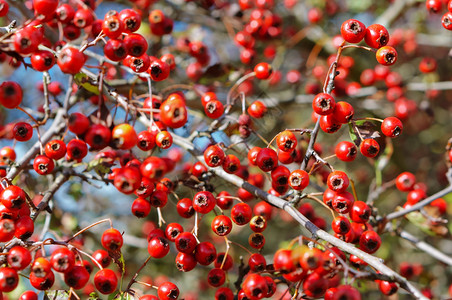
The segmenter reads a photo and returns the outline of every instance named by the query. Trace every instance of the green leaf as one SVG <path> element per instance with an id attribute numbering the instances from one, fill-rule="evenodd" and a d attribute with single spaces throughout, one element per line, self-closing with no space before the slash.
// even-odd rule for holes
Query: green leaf
<path id="1" fill-rule="evenodd" d="M 97 293 L 95 292 L 93 292 L 89 294 L 89 296 L 88 300 L 98 300 L 100 299 Z"/>
<path id="2" fill-rule="evenodd" d="M 93 83 L 93 81 L 89 76 L 82 72 L 79 73 L 77 73 L 74 77 L 74 82 L 75 80 L 76 84 L 82 87 L 88 91 L 96 95 L 99 95 L 99 90 L 98 85 Z"/>
<path id="3" fill-rule="evenodd" d="M 361 140 L 355 128 L 351 122 L 349 124 L 348 122 L 349 128 L 349 134 L 351 139 L 355 145 L 359 146 L 361 142 Z"/>
<path id="4" fill-rule="evenodd" d="M 102 158 L 98 158 L 100 159 L 95 159 L 89 162 L 85 171 L 88 172 L 92 170 L 93 170 L 99 175 L 103 177 L 106 174 L 110 173 L 112 164 L 110 163 L 104 162 L 106 161 Z"/>
<path id="5" fill-rule="evenodd" d="M 428 221 L 419 211 L 415 211 L 410 213 L 406 215 L 406 218 L 414 225 L 424 232 L 429 235 L 433 236 L 437 235 L 431 229 L 431 227 Z"/>

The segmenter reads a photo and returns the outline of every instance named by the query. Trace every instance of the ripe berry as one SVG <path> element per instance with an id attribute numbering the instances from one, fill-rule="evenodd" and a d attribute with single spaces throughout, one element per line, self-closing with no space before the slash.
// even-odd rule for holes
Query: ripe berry
<path id="1" fill-rule="evenodd" d="M 334 108 L 332 115 L 333 118 L 336 123 L 345 124 L 347 123 L 353 118 L 354 114 L 354 110 L 353 106 L 349 103 L 344 101 L 341 101 L 337 102 Z"/>
<path id="2" fill-rule="evenodd" d="M 136 11 L 132 9 L 123 9 L 119 14 L 118 16 L 120 20 L 123 24 L 124 32 L 129 33 L 137 31 L 140 28 L 141 24 L 141 15 Z"/>
<path id="3" fill-rule="evenodd" d="M 386 28 L 383 26 L 379 24 L 373 24 L 366 28 L 366 29 L 364 38 L 367 45 L 373 48 L 380 48 L 386 45 L 389 41 L 389 34 Z"/>
<path id="4" fill-rule="evenodd" d="M 170 282 L 165 282 L 159 286 L 158 289 L 158 296 L 160 300 L 166 300 L 177 299 L 179 295 L 179 290 L 176 285 Z"/>
<path id="5" fill-rule="evenodd" d="M 76 265 L 72 268 L 70 272 L 68 272 L 64 273 L 64 280 L 66 284 L 70 287 L 74 289 L 80 289 L 84 287 L 88 283 L 90 275 L 88 271 L 84 268 L 86 267 Z"/>
<path id="6" fill-rule="evenodd" d="M 7 257 L 8 265 L 13 268 L 17 270 L 22 270 L 29 266 L 31 262 L 32 259 L 31 254 L 29 250 L 21 246 L 15 246 L 10 249 L 8 254 Z"/>
<path id="7" fill-rule="evenodd" d="M 50 51 L 44 50 L 39 50 L 34 52 L 31 56 L 31 63 L 34 70 L 41 72 L 46 71 L 50 69 L 55 63 L 56 62 L 55 57 Z"/>
<path id="8" fill-rule="evenodd" d="M 104 55 L 109 59 L 116 62 L 123 60 L 126 58 L 127 54 L 127 50 L 124 41 L 115 39 L 111 39 L 107 41 L 107 42 L 104 46 Z"/>
<path id="9" fill-rule="evenodd" d="M 299 169 L 297 170 L 292 171 L 289 177 L 289 184 L 293 189 L 298 190 L 302 190 L 306 188 L 309 184 L 309 175 L 306 171 Z"/>
<path id="10" fill-rule="evenodd" d="M 397 284 L 394 282 L 392 282 L 384 281 L 383 280 L 379 282 L 379 288 L 382 293 L 387 296 L 389 296 L 394 294 L 397 292 L 398 288 Z"/>
<path id="11" fill-rule="evenodd" d="M 45 147 L 45 152 L 46 156 L 52 159 L 57 160 L 61 159 L 62 158 L 66 155 L 66 144 L 61 140 L 53 140 L 49 142 L 48 142 Z"/>
<path id="12" fill-rule="evenodd" d="M 19 300 L 38 300 L 38 294 L 37 296 L 36 292 L 32 291 L 29 290 L 24 292 L 20 295 Z"/>
<path id="13" fill-rule="evenodd" d="M 335 148 L 335 153 L 338 158 L 343 161 L 350 162 L 348 161 L 352 161 L 356 158 L 357 152 L 357 150 L 356 145 L 350 142 L 346 141 L 342 141 L 337 144 Z"/>
<path id="14" fill-rule="evenodd" d="M 5 107 L 11 109 L 15 108 L 20 105 L 20 104 L 22 100 L 23 94 L 21 86 L 17 83 L 13 81 L 4 81 L 0 86 L 0 103 Z"/>
<path id="15" fill-rule="evenodd" d="M 379 235 L 375 231 L 369 230 L 367 230 L 362 233 L 360 237 L 359 242 L 360 249 L 361 249 L 366 252 L 371 254 L 377 251 L 379 248 L 381 244 L 381 239 Z"/>
<path id="16" fill-rule="evenodd" d="M 256 100 L 249 106 L 247 110 L 248 114 L 254 118 L 262 118 L 265 114 L 267 112 L 267 108 L 265 104 L 262 101 Z"/>
<path id="17" fill-rule="evenodd" d="M 393 65 L 397 60 L 397 51 L 391 46 L 382 46 L 384 47 L 379 48 L 376 53 L 376 58 L 378 62 L 382 65 L 387 66 Z"/>
<path id="18" fill-rule="evenodd" d="M 33 134 L 33 130 L 32 126 L 28 123 L 24 122 L 19 122 L 14 125 L 13 129 L 13 133 L 14 139 L 21 142 L 30 140 Z"/>
<path id="19" fill-rule="evenodd" d="M 267 63 L 262 62 L 262 63 L 257 64 L 254 68 L 254 71 L 256 75 L 256 78 L 264 80 L 269 78 L 272 73 L 272 66 Z"/>
<path id="20" fill-rule="evenodd" d="M 354 202 L 354 198 L 352 194 L 346 191 L 341 193 L 336 193 L 333 198 L 331 203 L 332 207 L 335 211 L 339 213 L 344 214 L 348 213 L 352 207 Z"/>
<path id="21" fill-rule="evenodd" d="M 85 62 L 85 58 L 84 54 L 77 49 L 73 47 L 67 47 L 62 49 L 57 58 L 57 63 L 63 73 L 66 73 L 74 75 L 79 73 Z"/>
<path id="22" fill-rule="evenodd" d="M 34 159 L 33 163 L 33 167 L 36 172 L 41 175 L 45 175 L 50 174 L 53 170 L 55 166 L 54 161 L 50 158 L 45 155 L 39 155 Z"/>
<path id="23" fill-rule="evenodd" d="M 381 125 L 381 130 L 384 135 L 390 137 L 396 137 L 400 135 L 403 129 L 403 125 L 401 121 L 398 118 L 394 117 L 388 117 L 383 120 L 383 121 Z"/>
<path id="24" fill-rule="evenodd" d="M 216 200 L 212 193 L 208 191 L 202 191 L 197 193 L 196 193 L 193 199 L 193 206 L 194 210 L 200 213 L 204 214 L 208 213 L 213 210 L 216 204 Z"/>
<path id="25" fill-rule="evenodd" d="M 0 290 L 1 292 L 5 292 L 7 293 L 12 291 L 17 287 L 19 280 L 18 275 L 16 269 L 14 269 L 10 267 L 1 267 L 0 270 Z"/>
<path id="26" fill-rule="evenodd" d="M 204 110 L 207 116 L 212 119 L 217 119 L 223 115 L 224 111 L 224 105 L 218 100 L 214 99 L 207 102 L 204 107 Z"/>
<path id="27" fill-rule="evenodd" d="M 93 281 L 96 288 L 100 293 L 108 295 L 109 294 L 113 293 L 116 289 L 118 282 L 118 280 L 116 274 L 113 270 L 107 269 L 103 268 L 105 269 L 100 270 L 95 274 L 94 279 Z"/>
<path id="28" fill-rule="evenodd" d="M 94 17 L 91 9 L 86 8 L 82 8 L 75 11 L 75 12 L 73 21 L 74 25 L 80 28 L 84 28 L 90 26 L 94 21 Z"/>
<path id="29" fill-rule="evenodd" d="M 111 228 L 106 230 L 105 230 L 102 235 L 101 241 L 102 245 L 106 250 L 110 251 L 114 251 L 118 250 L 122 247 L 123 243 L 123 239 L 122 235 L 117 229 Z"/>
<path id="30" fill-rule="evenodd" d="M 61 247 L 53 252 L 51 256 L 50 261 L 52 267 L 55 271 L 64 273 L 69 271 L 74 267 L 75 263 L 75 255 L 72 251 L 65 247 Z"/>
<path id="31" fill-rule="evenodd" d="M 162 258 L 167 255 L 170 249 L 169 241 L 166 238 L 162 237 L 154 237 L 149 241 L 148 246 L 148 251 L 150 256 L 154 258 Z"/>
<path id="32" fill-rule="evenodd" d="M 345 217 L 343 216 L 339 216 L 335 218 L 332 223 L 332 228 L 335 233 L 340 235 L 344 235 L 350 231 L 351 227 L 350 221 Z"/>
<path id="33" fill-rule="evenodd" d="M 276 153 L 273 149 L 267 148 L 262 148 L 258 153 L 256 159 L 256 164 L 262 171 L 267 172 L 268 172 L 272 170 L 276 167 L 278 162 Z"/>
<path id="34" fill-rule="evenodd" d="M 204 152 L 204 158 L 207 165 L 211 167 L 216 167 L 222 165 L 224 160 L 225 155 L 223 150 L 222 150 L 220 146 L 216 145 L 212 145 L 207 148 Z"/>
<path id="35" fill-rule="evenodd" d="M 428 0 L 424 3 L 426 4 L 426 8 L 429 12 L 434 13 L 438 13 L 441 11 L 442 7 L 442 1 L 438 0 Z"/>
<path id="36" fill-rule="evenodd" d="M 162 149 L 167 149 L 171 147 L 173 143 L 173 139 L 171 134 L 170 132 L 165 130 L 160 132 L 156 135 L 155 142 L 158 147 Z"/>
<path id="37" fill-rule="evenodd" d="M 331 95 L 324 93 L 318 93 L 314 98 L 312 105 L 314 112 L 320 115 L 326 115 L 331 114 L 334 110 L 335 104 L 336 104 L 335 100 Z"/>
<path id="38" fill-rule="evenodd" d="M 231 218 L 234 223 L 241 226 L 247 224 L 251 220 L 252 216 L 252 210 L 250 206 L 246 203 L 239 203 L 235 205 L 234 205 L 231 210 Z"/>
<path id="39" fill-rule="evenodd" d="M 227 216 L 223 215 L 217 215 L 212 221 L 211 225 L 212 231 L 216 234 L 220 236 L 224 236 L 230 233 L 232 229 L 232 223 L 231 219 Z"/>
<path id="40" fill-rule="evenodd" d="M 177 211 L 180 216 L 184 218 L 190 218 L 194 215 L 195 211 L 192 204 L 192 200 L 188 198 L 184 198 L 180 200 L 179 200 L 177 204 Z"/>
<path id="41" fill-rule="evenodd" d="M 210 270 L 207 277 L 208 284 L 214 287 L 218 287 L 224 284 L 224 283 L 226 279 L 226 274 L 224 270 L 223 269 L 215 268 L 211 270 Z"/>
<path id="42" fill-rule="evenodd" d="M 212 243 L 208 242 L 202 242 L 197 245 L 196 246 L 194 254 L 195 254 L 196 261 L 201 265 L 202 265 L 206 266 L 211 264 L 216 259 L 217 255 L 216 249 L 214 245 Z"/>
<path id="43" fill-rule="evenodd" d="M 350 218 L 351 218 L 353 222 L 360 223 L 365 223 L 369 220 L 371 213 L 371 209 L 365 202 L 361 201 L 355 201 L 350 211 L 349 212 Z"/>
<path id="44" fill-rule="evenodd" d="M 195 238 L 192 233 L 188 232 L 184 232 L 179 234 L 175 241 L 175 244 L 178 251 L 185 253 L 192 253 L 194 250 L 196 246 L 197 242 Z"/>
<path id="45" fill-rule="evenodd" d="M 247 275 L 245 279 L 242 284 L 242 289 L 246 296 L 250 299 L 261 299 L 266 296 L 268 292 L 268 288 L 266 279 L 262 276 L 256 273 L 252 273 L 248 275 Z"/>
<path id="46" fill-rule="evenodd" d="M 92 255 L 95 260 L 104 268 L 107 268 L 110 264 L 112 260 L 107 251 L 102 249 L 97 249 Z"/>
<path id="47" fill-rule="evenodd" d="M 138 140 L 137 134 L 132 126 L 126 123 L 122 124 L 120 124 L 114 127 L 111 133 L 113 143 L 115 148 L 124 150 L 128 150 L 132 148 L 137 144 Z"/>
<path id="48" fill-rule="evenodd" d="M 357 20 L 353 19 L 349 19 L 342 24 L 341 29 L 341 34 L 344 40 L 350 43 L 359 43 L 364 37 L 366 32 L 366 28 L 364 24 L 361 22 Z"/>
<path id="49" fill-rule="evenodd" d="M 349 179 L 346 173 L 342 171 L 332 171 L 328 176 L 327 180 L 327 184 L 329 189 L 339 193 L 343 192 L 348 188 L 349 184 Z"/>
<path id="50" fill-rule="evenodd" d="M 19 210 L 25 203 L 26 199 L 26 195 L 24 191 L 19 187 L 14 185 L 12 185 L 0 191 L 0 200 L 1 202 L 7 209 L 12 210 Z"/>
<path id="51" fill-rule="evenodd" d="M 276 143 L 278 147 L 281 151 L 290 151 L 294 149 L 297 145 L 297 141 L 296 137 L 294 133 L 288 130 L 287 130 L 280 132 L 276 137 Z"/>
<path id="52" fill-rule="evenodd" d="M 361 154 L 367 157 L 372 158 L 378 155 L 379 151 L 380 151 L 380 147 L 377 141 L 371 138 L 367 138 L 362 141 L 360 145 L 360 150 Z"/>
<path id="53" fill-rule="evenodd" d="M 240 160 L 235 155 L 229 154 L 230 155 L 226 155 L 222 165 L 224 171 L 230 174 L 233 174 L 237 172 L 240 168 L 241 164 L 240 165 Z"/>
<path id="54" fill-rule="evenodd" d="M 264 247 L 265 243 L 265 237 L 260 233 L 254 232 L 249 236 L 248 241 L 250 246 L 255 249 L 260 249 Z"/>

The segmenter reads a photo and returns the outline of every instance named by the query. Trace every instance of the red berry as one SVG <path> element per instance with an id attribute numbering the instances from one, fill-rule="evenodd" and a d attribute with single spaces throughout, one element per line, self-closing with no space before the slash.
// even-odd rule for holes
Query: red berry
<path id="1" fill-rule="evenodd" d="M 61 159 L 62 158 L 66 155 L 66 144 L 61 140 L 53 140 L 49 142 L 48 142 L 45 147 L 45 152 L 46 156 L 52 159 L 57 160 Z"/>
<path id="2" fill-rule="evenodd" d="M 77 49 L 73 47 L 67 47 L 62 49 L 57 58 L 57 63 L 63 73 L 66 73 L 74 75 L 80 71 L 83 66 L 85 62 L 85 58 L 84 54 Z"/>
<path id="3" fill-rule="evenodd" d="M 335 148 L 335 153 L 338 158 L 343 161 L 350 162 L 348 161 L 352 161 L 356 158 L 357 152 L 357 150 L 356 145 L 350 142 L 346 141 L 342 141 L 337 144 Z"/>
<path id="4" fill-rule="evenodd" d="M 45 155 L 39 155 L 34 159 L 33 166 L 34 169 L 38 174 L 43 175 L 51 174 L 55 166 L 54 161 L 50 158 Z"/>
<path id="5" fill-rule="evenodd" d="M 349 185 L 349 179 L 346 173 L 342 171 L 333 171 L 328 175 L 327 182 L 328 188 L 338 193 L 344 192 L 347 189 Z"/>
<path id="6" fill-rule="evenodd" d="M 64 280 L 66 284 L 70 287 L 74 289 L 80 289 L 84 287 L 88 283 L 90 275 L 88 271 L 86 270 L 84 266 L 79 266 L 77 265 L 72 268 L 70 272 L 68 272 L 64 273 Z"/>
<path id="7" fill-rule="evenodd" d="M 361 154 L 367 157 L 372 158 L 378 155 L 379 151 L 380 151 L 380 147 L 377 141 L 371 138 L 367 138 L 362 141 L 360 145 L 360 150 Z"/>
<path id="8" fill-rule="evenodd" d="M 256 157 L 256 164 L 262 171 L 267 172 L 268 172 L 274 169 L 277 165 L 278 161 L 276 152 L 272 149 L 268 148 L 262 148 L 258 153 Z"/>
<path id="9" fill-rule="evenodd" d="M 159 286 L 158 289 L 158 296 L 160 300 L 166 300 L 177 299 L 179 295 L 179 290 L 176 285 L 170 282 L 165 282 Z"/>
<path id="10" fill-rule="evenodd" d="M 394 117 L 388 117 L 383 120 L 383 121 L 381 125 L 381 130 L 384 135 L 390 137 L 396 137 L 400 135 L 403 129 L 403 125 L 401 121 L 398 118 Z"/>
<path id="11" fill-rule="evenodd" d="M 246 224 L 249 223 L 252 217 L 252 210 L 250 206 L 246 203 L 239 203 L 235 205 L 234 205 L 231 210 L 231 218 L 234 223 L 241 226 Z"/>
<path id="12" fill-rule="evenodd" d="M 371 254 L 377 251 L 379 248 L 381 244 L 381 239 L 377 232 L 371 230 L 367 230 L 362 233 L 359 240 L 360 249 L 361 249 L 366 252 Z"/>
<path id="13" fill-rule="evenodd" d="M 163 237 L 153 237 L 149 242 L 148 247 L 148 251 L 150 256 L 157 259 L 162 258 L 167 255 L 170 249 L 169 247 L 170 247 L 169 243 L 167 239 Z"/>
<path id="14" fill-rule="evenodd" d="M 103 268 L 107 268 L 110 264 L 112 260 L 109 254 L 106 250 L 101 249 L 94 251 L 94 253 L 92 255 L 93 257 Z"/>
<path id="15" fill-rule="evenodd" d="M 247 110 L 248 114 L 254 118 L 262 118 L 267 111 L 267 107 L 262 101 L 256 100 L 251 104 Z"/>
<path id="16" fill-rule="evenodd" d="M 382 46 L 384 47 L 379 48 L 376 53 L 376 58 L 378 62 L 382 65 L 387 66 L 393 65 L 397 60 L 397 51 L 391 46 Z"/>
<path id="17" fill-rule="evenodd" d="M 380 48 L 386 45 L 389 41 L 389 34 L 386 28 L 383 26 L 379 24 L 373 24 L 366 28 L 366 29 L 364 38 L 367 45 L 373 48 Z"/>
<path id="18" fill-rule="evenodd" d="M 305 171 L 300 169 L 298 170 L 294 170 L 290 175 L 288 180 L 291 187 L 296 190 L 302 190 L 306 188 L 309 184 L 309 174 Z"/>
<path id="19" fill-rule="evenodd" d="M 0 103 L 5 107 L 11 109 L 15 108 L 21 104 L 22 100 L 23 94 L 21 86 L 17 83 L 13 81 L 4 81 L 0 86 Z"/>
<path id="20" fill-rule="evenodd" d="M 359 43 L 364 37 L 366 33 L 366 29 L 365 25 L 361 22 L 357 20 L 353 19 L 349 19 L 342 24 L 341 29 L 341 34 L 345 41 L 349 42 L 350 43 Z"/>
<path id="21" fill-rule="evenodd" d="M 32 126 L 28 123 L 24 122 L 19 122 L 15 124 L 13 128 L 13 135 L 16 140 L 21 142 L 30 140 L 33 134 L 33 130 Z"/>
<path id="22" fill-rule="evenodd" d="M 51 256 L 50 261 L 52 267 L 55 271 L 64 273 L 69 271 L 74 267 L 75 263 L 75 255 L 72 251 L 65 247 L 61 247 L 53 252 Z"/>
<path id="23" fill-rule="evenodd" d="M 0 270 L 0 290 L 1 292 L 5 292 L 7 293 L 12 291 L 17 287 L 19 280 L 18 275 L 16 269 L 14 269 L 10 267 L 1 267 Z"/>
<path id="24" fill-rule="evenodd" d="M 231 219 L 227 216 L 223 215 L 217 215 L 213 220 L 211 224 L 211 227 L 214 233 L 220 236 L 224 236 L 228 234 L 229 234 L 232 229 L 232 223 Z"/>
<path id="25" fill-rule="evenodd" d="M 318 93 L 314 98 L 312 105 L 314 112 L 320 115 L 326 115 L 331 114 L 334 110 L 336 104 L 335 100 L 331 95 L 324 93 Z"/>
<path id="26" fill-rule="evenodd" d="M 18 270 L 22 270 L 29 266 L 31 262 L 32 258 L 31 254 L 29 250 L 21 246 L 13 246 L 9 251 L 8 256 L 7 254 L 7 259 L 9 266 L 13 268 Z"/>
<path id="27" fill-rule="evenodd" d="M 200 213 L 204 214 L 208 213 L 213 210 L 216 204 L 216 200 L 212 193 L 207 191 L 202 191 L 195 194 L 195 195 L 193 199 L 193 206 L 194 210 Z"/>
<path id="28" fill-rule="evenodd" d="M 118 280 L 115 272 L 109 269 L 102 269 L 97 272 L 94 277 L 93 281 L 96 288 L 100 293 L 108 295 L 108 294 L 112 294 L 116 289 L 118 282 Z"/>
<path id="29" fill-rule="evenodd" d="M 195 238 L 192 233 L 188 232 L 184 232 L 179 234 L 175 241 L 175 244 L 178 251 L 185 253 L 192 253 L 195 249 L 197 242 Z"/>
<path id="30" fill-rule="evenodd" d="M 37 71 L 43 72 L 48 70 L 54 65 L 56 61 L 54 55 L 49 51 L 43 50 L 39 50 L 34 52 L 31 56 L 31 63 L 33 68 Z"/>
<path id="31" fill-rule="evenodd" d="M 340 235 L 344 235 L 350 231 L 351 227 L 350 221 L 345 217 L 343 216 L 339 216 L 335 218 L 332 223 L 332 228 L 335 233 Z"/>
<path id="32" fill-rule="evenodd" d="M 117 229 L 111 228 L 106 230 L 105 230 L 102 235 L 101 241 L 102 245 L 106 250 L 111 251 L 116 251 L 120 249 L 122 247 L 123 243 L 123 239 L 122 235 Z"/>
<path id="33" fill-rule="evenodd" d="M 254 68 L 254 71 L 256 75 L 256 78 L 264 80 L 269 78 L 272 73 L 272 66 L 267 63 L 262 62 L 262 63 L 257 64 Z"/>

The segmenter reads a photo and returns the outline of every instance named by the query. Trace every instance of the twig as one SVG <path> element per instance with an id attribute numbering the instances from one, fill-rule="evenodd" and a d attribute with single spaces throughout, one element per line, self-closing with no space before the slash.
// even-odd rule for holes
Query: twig
<path id="1" fill-rule="evenodd" d="M 226 173 L 222 168 L 210 168 L 211 171 L 219 177 L 238 187 L 243 188 L 254 195 L 283 210 L 289 213 L 299 224 L 305 228 L 312 234 L 314 238 L 319 238 L 335 246 L 348 253 L 355 255 L 363 260 L 378 271 L 393 281 L 397 282 L 400 286 L 411 294 L 417 299 L 427 300 L 427 298 L 415 287 L 403 277 L 385 265 L 380 258 L 371 255 L 357 248 L 353 245 L 336 238 L 328 233 L 320 229 L 315 225 L 295 208 L 282 198 L 272 195 L 258 188 L 235 175 Z M 194 146 L 189 142 L 182 138 L 176 135 L 173 135 L 173 142 L 191 152 L 194 150 Z M 203 156 L 198 156 L 197 159 L 203 162 L 204 160 Z"/>
<path id="2" fill-rule="evenodd" d="M 452 192 L 452 185 L 449 185 L 449 186 L 425 199 L 415 204 L 414 205 L 396 212 L 391 213 L 385 217 L 385 220 L 390 221 L 390 220 L 398 218 L 405 215 L 409 213 L 420 209 L 429 204 L 435 200 L 444 196 Z"/>

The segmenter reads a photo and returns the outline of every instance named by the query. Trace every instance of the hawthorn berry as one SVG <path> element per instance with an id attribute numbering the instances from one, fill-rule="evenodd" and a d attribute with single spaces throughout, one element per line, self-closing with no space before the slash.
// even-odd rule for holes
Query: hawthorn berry
<path id="1" fill-rule="evenodd" d="M 22 100 L 23 94 L 21 86 L 17 83 L 13 81 L 4 81 L 0 86 L 0 103 L 5 107 L 11 109 L 15 108 L 21 104 Z"/>
<path id="2" fill-rule="evenodd" d="M 341 34 L 344 40 L 350 43 L 359 43 L 364 37 L 366 33 L 366 29 L 365 25 L 361 22 L 357 20 L 353 19 L 350 19 L 346 21 L 341 25 Z"/>
<path id="3" fill-rule="evenodd" d="M 32 126 L 28 123 L 24 122 L 19 122 L 14 125 L 13 129 L 13 133 L 14 139 L 21 142 L 30 140 L 33 134 L 33 130 Z"/>
<path id="4" fill-rule="evenodd" d="M 227 216 L 223 215 L 218 215 L 212 220 L 211 224 L 211 228 L 214 233 L 220 236 L 224 236 L 229 234 L 231 232 L 232 228 L 232 223 L 231 219 Z"/>
<path id="5" fill-rule="evenodd" d="M 97 249 L 99 250 L 94 251 L 92 255 L 92 256 L 103 268 L 107 268 L 110 264 L 112 260 L 109 254 L 106 250 L 101 249 Z"/>
<path id="6" fill-rule="evenodd" d="M 18 274 L 16 269 L 9 267 L 1 267 L 0 270 L 0 291 L 3 292 L 10 292 L 14 290 L 17 286 L 19 282 Z"/>
<path id="7" fill-rule="evenodd" d="M 372 24 L 366 28 L 364 38 L 367 45 L 373 48 L 380 48 L 386 45 L 389 41 L 389 34 L 386 28 L 383 26 L 379 24 Z"/>
<path id="8" fill-rule="evenodd" d="M 388 117 L 383 120 L 383 121 L 381 125 L 381 130 L 384 135 L 390 137 L 396 137 L 400 135 L 403 129 L 403 125 L 401 121 L 398 118 L 394 117 Z"/>
<path id="9" fill-rule="evenodd" d="M 36 172 L 41 175 L 46 175 L 51 173 L 54 169 L 55 165 L 53 159 L 50 158 L 45 155 L 37 155 L 33 162 L 33 167 Z"/>
<path id="10" fill-rule="evenodd" d="M 65 247 L 61 247 L 54 251 L 51 255 L 50 262 L 53 269 L 58 272 L 65 273 L 72 270 L 71 269 L 75 266 L 75 255 L 72 251 Z"/>
<path id="11" fill-rule="evenodd" d="M 122 235 L 117 229 L 113 228 L 109 228 L 103 232 L 101 239 L 102 246 L 107 250 L 110 251 L 116 251 L 120 249 L 122 247 L 123 243 L 123 239 Z"/>
<path id="12" fill-rule="evenodd" d="M 338 193 L 344 192 L 348 187 L 349 185 L 349 179 L 346 173 L 345 172 L 336 170 L 336 171 L 331 172 L 328 176 L 327 181 L 328 188 Z"/>
<path id="13" fill-rule="evenodd" d="M 66 73 L 74 75 L 79 73 L 85 62 L 85 58 L 84 54 L 77 49 L 73 47 L 66 47 L 61 50 L 57 58 L 57 63 L 63 73 Z"/>
<path id="14" fill-rule="evenodd" d="M 319 115 L 326 115 L 331 114 L 334 110 L 336 103 L 334 97 L 328 94 L 324 93 L 318 93 L 314 98 L 312 105 L 314 112 L 318 114 Z"/>
<path id="15" fill-rule="evenodd" d="M 94 279 L 93 281 L 96 288 L 99 292 L 106 295 L 111 294 L 115 291 L 118 283 L 118 279 L 115 272 L 113 270 L 103 268 L 105 269 L 100 270 L 95 274 Z"/>
<path id="16" fill-rule="evenodd" d="M 306 171 L 299 169 L 291 172 L 288 182 L 291 187 L 296 190 L 302 190 L 306 188 L 309 184 L 309 175 Z"/>
<path id="17" fill-rule="evenodd" d="M 45 146 L 45 154 L 48 158 L 56 160 L 58 160 L 62 158 L 66 155 L 66 144 L 61 140 L 53 140 L 48 142 Z"/>
<path id="18" fill-rule="evenodd" d="M 346 141 L 341 141 L 336 145 L 335 150 L 336 157 L 343 161 L 349 162 L 354 160 L 355 159 L 358 152 L 357 151 L 356 145 L 350 142 Z"/>
<path id="19" fill-rule="evenodd" d="M 362 141 L 360 145 L 360 150 L 361 154 L 367 157 L 372 158 L 377 156 L 380 150 L 380 146 L 377 141 L 371 138 L 367 138 Z"/>
<path id="20" fill-rule="evenodd" d="M 31 254 L 29 250 L 21 246 L 15 246 L 10 249 L 8 254 L 7 257 L 7 261 L 9 266 L 17 270 L 22 270 L 29 266 L 32 260 L 32 258 Z"/>
<path id="21" fill-rule="evenodd" d="M 233 206 L 231 210 L 231 218 L 234 223 L 241 226 L 246 224 L 249 223 L 252 217 L 252 210 L 250 206 L 246 203 L 238 203 Z"/>
<path id="22" fill-rule="evenodd" d="M 378 62 L 379 63 L 385 66 L 389 66 L 394 64 L 397 60 L 397 51 L 391 46 L 384 46 L 380 48 L 379 48 L 376 53 L 376 58 Z"/>

